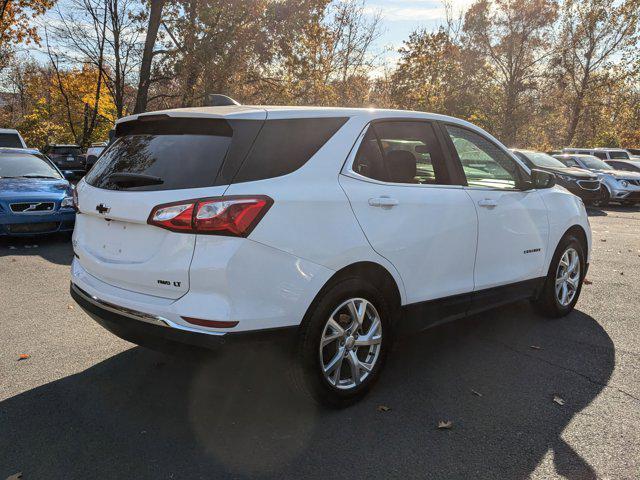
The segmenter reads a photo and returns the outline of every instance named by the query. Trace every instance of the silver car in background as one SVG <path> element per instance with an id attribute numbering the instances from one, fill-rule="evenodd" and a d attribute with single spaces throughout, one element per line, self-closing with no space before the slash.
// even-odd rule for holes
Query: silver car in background
<path id="1" fill-rule="evenodd" d="M 618 170 L 602 160 L 594 156 L 585 154 L 561 154 L 553 156 L 568 167 L 576 167 L 588 170 L 597 174 L 601 182 L 602 187 L 602 196 L 600 200 L 594 202 L 594 205 L 605 206 L 612 202 L 618 202 L 624 205 L 633 205 L 640 202 L 640 173 L 636 173 L 628 171 Z"/>

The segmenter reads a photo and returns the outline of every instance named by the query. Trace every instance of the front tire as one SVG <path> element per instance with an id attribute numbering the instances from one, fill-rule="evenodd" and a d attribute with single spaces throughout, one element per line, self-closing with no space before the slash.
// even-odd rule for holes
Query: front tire
<path id="1" fill-rule="evenodd" d="M 353 404 L 365 395 L 377 380 L 383 368 L 392 339 L 391 330 L 391 309 L 387 299 L 379 289 L 362 278 L 347 278 L 336 283 L 327 289 L 314 301 L 303 321 L 299 338 L 293 372 L 296 387 L 319 403 L 329 407 L 340 408 Z"/>
<path id="2" fill-rule="evenodd" d="M 601 185 L 601 194 L 600 198 L 592 201 L 592 205 L 596 207 L 607 207 L 611 201 L 611 197 L 608 189 L 605 185 Z"/>
<path id="3" fill-rule="evenodd" d="M 551 263 L 548 274 L 541 292 L 534 304 L 543 315 L 553 318 L 565 316 L 573 310 L 578 300 L 581 290 L 586 268 L 586 259 L 585 248 L 579 240 L 574 235 L 567 235 L 562 239 L 557 248 Z"/>

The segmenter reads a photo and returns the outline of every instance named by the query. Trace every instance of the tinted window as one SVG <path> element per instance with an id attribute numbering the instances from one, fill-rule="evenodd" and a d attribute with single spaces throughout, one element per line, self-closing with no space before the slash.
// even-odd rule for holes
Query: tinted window
<path id="1" fill-rule="evenodd" d="M 233 181 L 235 183 L 273 178 L 291 173 L 304 165 L 337 131 L 346 122 L 347 118 L 295 118 L 297 119 L 266 120 L 247 158 L 243 163 Z"/>
<path id="2" fill-rule="evenodd" d="M 607 159 L 607 155 L 606 152 L 595 151 L 594 154 L 597 157 L 601 159 Z"/>
<path id="3" fill-rule="evenodd" d="M 62 178 L 56 170 L 52 167 L 48 161 L 31 154 L 0 154 L 0 178 L 17 177 L 30 177 L 37 178 L 41 177 L 48 178 L 54 178 L 58 179 Z"/>
<path id="4" fill-rule="evenodd" d="M 17 134 L 11 133 L 0 133 L 0 147 L 19 148 L 24 148 Z"/>
<path id="5" fill-rule="evenodd" d="M 51 155 L 70 156 L 76 156 L 82 153 L 80 147 L 50 147 L 49 151 Z"/>
<path id="6" fill-rule="evenodd" d="M 610 151 L 609 153 L 609 157 L 613 159 L 629 159 L 629 156 L 626 152 L 622 151 Z"/>
<path id="7" fill-rule="evenodd" d="M 115 182 L 111 176 L 115 174 L 139 174 L 159 178 L 159 183 L 149 185 L 127 186 L 129 190 L 166 190 L 212 186 L 231 142 L 231 136 L 206 135 L 186 135 L 174 134 L 168 135 L 136 134 L 119 137 L 101 156 L 85 178 L 88 183 L 96 187 L 116 190 L 124 188 L 122 183 Z"/>
<path id="8" fill-rule="evenodd" d="M 443 159 L 440 147 L 431 124 L 424 122 L 400 121 L 374 123 L 369 129 L 357 153 L 353 168 L 357 172 L 370 178 L 397 183 L 426 184 L 447 184 L 449 178 Z"/>
<path id="9" fill-rule="evenodd" d="M 468 129 L 451 125 L 445 125 L 463 168 L 468 185 L 504 189 L 512 189 L 516 188 L 518 176 L 518 168 L 516 162 L 512 159 L 496 145 L 484 137 Z"/>

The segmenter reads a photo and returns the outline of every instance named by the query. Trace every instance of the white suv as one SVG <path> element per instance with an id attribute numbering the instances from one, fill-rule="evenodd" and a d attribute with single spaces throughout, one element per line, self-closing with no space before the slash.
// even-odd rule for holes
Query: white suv
<path id="1" fill-rule="evenodd" d="M 364 109 L 229 106 L 172 110 L 131 116 L 117 122 L 116 139 L 77 187 L 77 207 L 71 292 L 76 301 L 99 323 L 120 337 L 148 346 L 167 340 L 207 346 L 269 338 L 295 340 L 295 378 L 314 399 L 333 405 L 344 406 L 361 397 L 378 378 L 394 335 L 426 327 L 519 299 L 529 298 L 549 316 L 569 314 L 577 301 L 588 264 L 591 234 L 582 200 L 554 184 L 553 174 L 529 169 L 493 137 L 472 124 L 449 117 L 417 112 Z"/>

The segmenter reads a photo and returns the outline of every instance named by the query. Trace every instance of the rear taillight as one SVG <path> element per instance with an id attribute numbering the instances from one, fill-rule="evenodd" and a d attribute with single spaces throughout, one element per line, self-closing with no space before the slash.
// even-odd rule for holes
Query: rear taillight
<path id="1" fill-rule="evenodd" d="M 245 237 L 249 234 L 272 205 L 273 201 L 269 196 L 233 196 L 197 199 L 158 205 L 152 211 L 146 223 L 176 232 L 221 235 Z"/>

